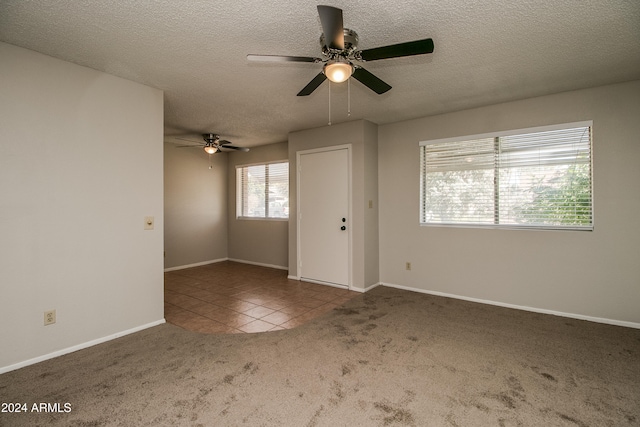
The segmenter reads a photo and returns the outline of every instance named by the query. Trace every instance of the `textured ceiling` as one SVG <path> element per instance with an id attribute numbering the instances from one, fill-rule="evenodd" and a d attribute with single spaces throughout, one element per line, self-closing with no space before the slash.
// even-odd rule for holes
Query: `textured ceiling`
<path id="1" fill-rule="evenodd" d="M 0 40 L 161 89 L 165 92 L 165 135 L 214 132 L 237 144 L 251 146 L 287 140 L 287 132 L 326 125 L 329 119 L 329 91 L 327 81 L 309 97 L 295 96 L 321 69 L 321 64 L 247 62 L 246 54 L 319 56 L 321 27 L 314 0 L 259 2 L 255 0 L 157 1 L 73 0 L 0 0 Z M 334 2 L 328 4 L 344 9 L 344 26 L 358 32 L 362 49 L 431 37 L 435 45 L 434 54 L 365 63 L 364 67 L 394 87 L 384 95 L 377 95 L 356 81 L 351 83 L 351 117 L 347 117 L 347 84 L 331 84 L 331 114 L 333 124 L 363 118 L 379 124 L 598 85 L 640 79 L 640 0 L 486 0 L 482 1 L 426 0 L 357 0 Z"/>

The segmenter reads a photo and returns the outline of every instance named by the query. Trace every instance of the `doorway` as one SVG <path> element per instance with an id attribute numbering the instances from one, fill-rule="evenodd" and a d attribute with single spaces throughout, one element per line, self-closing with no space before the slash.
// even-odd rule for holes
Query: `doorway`
<path id="1" fill-rule="evenodd" d="M 341 287 L 349 288 L 351 283 L 351 145 L 340 146 L 297 152 L 298 216 L 297 220 L 298 234 L 298 275 L 301 280 Z"/>

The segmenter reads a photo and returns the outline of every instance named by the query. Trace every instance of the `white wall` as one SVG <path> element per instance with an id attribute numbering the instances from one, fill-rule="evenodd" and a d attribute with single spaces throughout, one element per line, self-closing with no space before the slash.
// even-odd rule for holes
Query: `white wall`
<path id="1" fill-rule="evenodd" d="M 227 179 L 228 183 L 228 250 L 229 258 L 234 260 L 272 267 L 283 269 L 288 269 L 288 220 L 259 220 L 237 219 L 236 206 L 236 166 L 277 161 L 288 161 L 287 142 L 267 145 L 254 147 L 248 152 L 229 152 L 228 173 Z"/>
<path id="2" fill-rule="evenodd" d="M 165 221 L 164 234 L 165 268 L 173 268 L 208 262 L 227 258 L 227 153 L 216 153 L 210 157 L 200 148 L 176 148 L 176 144 L 164 143 L 164 207 Z"/>
<path id="3" fill-rule="evenodd" d="M 0 42 L 0 250 L 0 372 L 109 337 L 163 321 L 163 208 L 162 169 L 163 95 L 161 91 Z M 57 324 L 43 327 L 43 312 L 50 309 L 57 309 Z M 155 216 L 155 229 L 144 231 L 144 216 Z"/>
<path id="4" fill-rule="evenodd" d="M 381 282 L 417 289 L 593 318 L 640 325 L 640 228 L 637 224 L 637 214 L 640 210 L 640 119 L 640 81 L 564 93 L 397 123 L 379 126 L 380 256 Z M 593 120 L 594 215 L 594 232 L 498 230 L 490 229 L 419 227 L 419 141 L 579 121 Z M 405 261 L 412 261 L 412 271 L 405 271 Z"/>

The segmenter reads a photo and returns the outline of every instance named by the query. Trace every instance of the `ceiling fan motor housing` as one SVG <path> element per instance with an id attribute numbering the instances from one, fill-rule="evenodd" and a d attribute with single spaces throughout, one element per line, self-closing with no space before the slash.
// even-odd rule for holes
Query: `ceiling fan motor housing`
<path id="1" fill-rule="evenodd" d="M 218 140 L 219 140 L 219 136 L 215 134 L 211 133 L 206 133 L 208 134 L 202 134 L 202 136 L 205 142 L 209 143 L 213 143 Z"/>
<path id="2" fill-rule="evenodd" d="M 357 48 L 359 39 L 358 35 L 355 31 L 350 29 L 345 28 L 343 29 L 344 37 L 344 49 L 333 49 L 328 47 L 326 43 L 326 39 L 324 33 L 321 34 L 320 39 L 320 44 L 322 49 L 322 53 L 330 59 L 340 56 L 346 58 L 352 57 L 352 52 Z"/>

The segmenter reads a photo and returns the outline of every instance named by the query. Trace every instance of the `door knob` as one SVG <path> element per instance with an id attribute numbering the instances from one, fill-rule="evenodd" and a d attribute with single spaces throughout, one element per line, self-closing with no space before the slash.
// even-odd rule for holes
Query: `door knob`
<path id="1" fill-rule="evenodd" d="M 346 226 L 341 226 L 341 230 L 344 230 L 342 231 L 346 230 Z"/>

